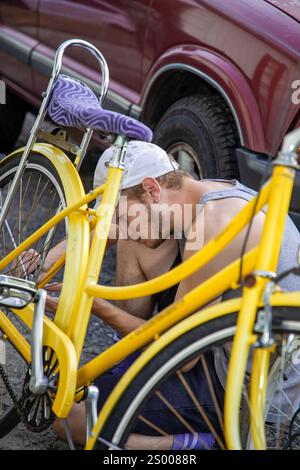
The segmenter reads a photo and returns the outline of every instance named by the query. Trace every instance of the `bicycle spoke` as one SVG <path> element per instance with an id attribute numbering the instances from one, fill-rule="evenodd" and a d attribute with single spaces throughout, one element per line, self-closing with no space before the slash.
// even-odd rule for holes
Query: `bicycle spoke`
<path id="1" fill-rule="evenodd" d="M 47 245 L 44 245 L 43 249 L 41 249 L 37 250 L 38 242 L 33 248 L 36 252 L 36 254 L 33 253 L 30 259 L 26 260 L 26 264 L 22 260 L 22 256 L 18 257 L 19 261 L 19 263 L 15 263 L 11 268 L 6 271 L 6 275 L 11 274 L 13 275 L 17 273 L 20 266 L 23 270 L 25 275 L 27 275 L 30 270 L 31 266 L 32 266 L 41 254 L 42 256 L 45 252 L 45 259 L 52 245 L 52 239 L 50 239 Z M 37 277 L 40 272 L 40 271 L 35 272 L 35 278 L 38 278 Z M 62 241 L 66 238 L 64 237 L 63 239 L 58 242 Z"/>
<path id="2" fill-rule="evenodd" d="M 18 221 L 18 245 L 20 245 L 21 241 L 21 236 L 22 218 L 22 204 L 21 202 L 22 198 L 22 194 L 23 180 L 22 177 L 20 181 L 19 192 L 19 202 Z"/>
<path id="3" fill-rule="evenodd" d="M 6 271 L 6 274 L 15 274 L 15 276 L 18 272 L 18 268 L 22 268 L 24 272 L 25 276 L 27 276 L 27 273 L 29 269 L 35 260 L 38 258 L 39 254 L 38 252 L 35 256 L 34 254 L 30 259 L 31 260 L 27 260 L 25 264 L 23 261 L 23 258 L 20 256 L 18 257 L 19 261 L 19 263 L 15 263 L 10 269 Z"/>
<path id="4" fill-rule="evenodd" d="M 24 173 L 22 178 L 21 176 L 20 182 L 19 193 L 19 210 L 18 214 L 20 211 L 21 207 L 23 207 L 24 195 L 23 197 L 20 188 L 23 184 L 23 181 Z M 12 231 L 14 234 L 19 218 L 16 218 L 16 220 L 12 229 Z M 21 231 L 20 229 L 19 232 L 19 238 L 20 240 Z M 26 187 L 27 189 L 27 184 Z M 16 207 L 16 204 L 15 205 Z M 19 216 L 20 218 L 20 215 Z M 20 241 L 19 242 L 20 244 Z"/>
<path id="5" fill-rule="evenodd" d="M 279 386 L 281 390 L 282 388 L 284 371 L 285 363 L 285 351 L 286 339 L 285 336 L 282 340 L 281 345 L 281 351 L 280 372 L 280 377 Z M 281 420 L 279 412 L 277 415 L 276 430 L 276 448 L 279 448 L 279 440 L 281 436 L 280 428 Z M 282 395 L 280 395 L 280 403 L 282 407 Z M 283 346 L 284 343 L 284 348 Z"/>
<path id="6" fill-rule="evenodd" d="M 49 180 L 46 182 L 39 196 L 37 196 L 42 176 L 40 174 L 38 184 L 35 192 L 33 201 L 31 205 L 30 211 L 27 217 L 26 218 L 26 222 L 22 228 L 22 233 L 26 233 L 28 227 L 31 222 L 31 219 L 32 215 L 37 207 L 40 200 L 43 194 L 44 194 L 49 183 Z"/>
<path id="7" fill-rule="evenodd" d="M 141 415 L 139 415 L 138 418 L 141 421 L 146 424 L 151 428 L 157 432 L 157 433 L 162 435 L 163 436 L 168 436 L 169 434 L 158 426 Z"/>
<path id="8" fill-rule="evenodd" d="M 172 406 L 168 399 L 164 397 L 162 393 L 158 391 L 156 391 L 156 395 L 158 396 L 171 412 L 174 416 L 176 416 L 178 419 L 186 428 L 191 434 L 197 434 L 197 433 L 193 426 L 191 426 L 188 422 L 180 413 L 176 408 Z M 199 435 L 199 440 L 205 448 L 209 449 L 207 445 L 201 437 Z"/>
<path id="9" fill-rule="evenodd" d="M 32 174 L 33 173 L 29 173 L 29 175 L 27 179 L 27 183 L 26 184 L 24 193 L 22 197 L 22 207 L 26 199 L 27 195 L 28 188 L 30 187 L 31 180 Z"/>
<path id="10" fill-rule="evenodd" d="M 34 218 L 39 217 L 40 211 L 38 206 L 47 191 L 51 196 L 51 199 L 47 198 L 48 216 L 45 213 L 45 221 L 50 218 L 61 210 L 62 205 L 57 203 L 57 193 L 52 186 L 48 192 L 49 186 L 49 179 L 45 180 L 41 174 L 37 178 L 33 178 L 33 172 L 29 171 L 21 178 L 15 204 L 16 217 L 13 228 L 7 218 L 2 228 L 3 248 L 4 253 L 8 253 L 8 247 L 6 241 L 6 235 L 7 233 L 11 246 L 10 251 L 14 249 L 23 241 L 21 236 L 28 236 L 28 228 Z M 32 256 L 26 259 L 25 265 L 20 255 L 15 261 L 12 266 L 6 269 L 6 274 L 10 274 L 18 276 L 22 273 L 22 277 L 28 279 L 32 267 L 40 254 L 42 258 L 34 274 L 35 278 L 40 274 L 43 264 L 56 236 L 57 226 L 48 231 L 44 240 L 37 240 L 36 244 L 30 248 L 33 250 Z M 35 186 L 35 191 L 32 200 L 30 204 L 26 199 L 30 187 Z M 29 204 L 25 220 L 23 216 L 23 206 L 25 203 Z M 1 203 L 3 199 L 3 192 L 1 189 Z M 38 251 L 38 255 L 34 255 L 34 250 Z M 38 245 L 41 248 L 38 250 Z"/>
<path id="11" fill-rule="evenodd" d="M 196 432 L 194 428 L 187 422 L 185 418 L 182 417 L 182 416 L 171 404 L 163 395 L 161 392 L 157 391 L 156 390 L 156 394 L 167 407 L 171 412 L 171 413 L 175 415 L 179 420 L 186 428 L 189 432 L 194 433 Z"/>
<path id="12" fill-rule="evenodd" d="M 36 271 L 36 278 L 38 278 L 45 261 L 46 258 L 48 254 L 49 250 L 43 250 L 43 253 L 40 253 L 40 257 L 38 269 L 37 267 Z M 51 229 L 50 229 L 46 236 L 45 245 L 46 246 L 50 247 L 51 245 L 56 232 L 57 226 L 55 226 Z M 59 213 L 61 209 L 61 204 L 57 209 L 57 210 L 55 215 Z"/>
<path id="13" fill-rule="evenodd" d="M 220 408 L 216 394 L 214 388 L 210 374 L 207 365 L 204 355 L 203 354 L 200 356 L 200 360 L 202 364 L 211 395 L 217 416 L 219 421 L 220 427 L 224 434 L 224 425 L 222 416 Z"/>
<path id="14" fill-rule="evenodd" d="M 18 248 L 17 247 L 17 245 L 15 239 L 8 223 L 6 219 L 5 218 L 4 224 L 10 237 L 14 249 Z M 18 257 L 19 261 L 19 267 L 20 265 L 22 269 L 26 279 L 27 279 L 26 271 L 21 257 L 20 256 Z M 2 210 L 2 206 L 1 205 L 0 210 Z"/>
<path id="15" fill-rule="evenodd" d="M 169 436 L 169 434 L 160 427 L 158 426 L 141 415 L 139 415 L 138 418 L 140 420 L 151 428 L 159 434 L 163 436 Z M 206 450 L 210 450 L 206 443 L 204 441 L 197 433 L 193 432 L 193 434 L 197 435 L 197 438 L 201 443 Z M 173 435 L 173 440 L 174 444 L 175 442 L 179 444 L 180 445 L 181 443 L 176 436 L 176 435 L 177 434 Z M 193 449 L 186 448 L 186 450 L 191 450 Z"/>
<path id="16" fill-rule="evenodd" d="M 226 449 L 223 424 L 224 392 L 234 330 L 228 327 L 229 322 L 224 323 L 222 331 L 218 320 L 213 330 L 211 322 L 204 328 L 198 327 L 175 339 L 140 370 L 141 374 L 122 395 L 122 402 L 113 412 L 114 425 L 109 422 L 102 427 L 101 436 L 107 440 L 111 440 L 121 447 L 128 442 L 128 449 L 143 449 L 146 444 L 148 434 L 150 448 L 160 441 L 160 448 L 168 449 L 173 440 L 177 448 L 184 450 L 186 446 L 215 449 Z M 268 449 L 295 448 L 300 445 L 300 399 L 298 374 L 289 375 L 292 368 L 286 366 L 297 349 L 300 328 L 291 327 L 286 320 L 281 334 L 279 327 L 274 334 L 275 346 L 271 353 L 266 403 L 265 402 L 263 420 L 256 416 L 251 408 L 249 393 L 251 386 L 253 359 L 252 350 L 247 363 L 247 374 L 244 379 L 240 412 L 240 441 L 243 449 L 254 449 L 252 431 L 257 435 L 258 445 L 266 445 Z M 216 353 L 226 348 L 226 358 Z M 288 318 L 292 325 L 296 323 L 291 314 Z M 144 430 L 143 424 L 153 431 Z M 289 334 L 293 331 L 297 331 L 294 337 Z M 232 317 L 232 322 L 236 322 L 236 317 Z M 124 409 L 126 413 L 126 423 L 124 417 Z M 155 439 L 161 437 L 161 441 Z"/>
<path id="17" fill-rule="evenodd" d="M 180 371 L 177 371 L 176 373 L 184 387 L 185 388 L 196 407 L 202 418 L 205 422 L 209 430 L 211 431 L 214 436 L 220 447 L 224 450 L 225 448 L 224 444 L 218 434 L 207 415 L 206 414 L 203 408 L 200 404 L 191 388 L 188 384 L 183 375 Z"/>

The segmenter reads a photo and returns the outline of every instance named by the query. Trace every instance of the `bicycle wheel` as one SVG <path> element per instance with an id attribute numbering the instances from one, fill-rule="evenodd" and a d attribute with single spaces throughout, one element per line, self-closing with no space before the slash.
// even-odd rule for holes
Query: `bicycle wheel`
<path id="1" fill-rule="evenodd" d="M 164 450 L 173 448 L 189 450 L 197 449 L 226 449 L 223 424 L 224 390 L 231 343 L 235 334 L 237 314 L 230 314 L 194 328 L 178 337 L 161 350 L 141 368 L 139 372 L 124 390 L 114 407 L 103 423 L 94 444 L 96 450 L 111 448 L 129 449 Z M 300 428 L 299 414 L 300 400 L 300 320 L 299 311 L 291 308 L 282 309 L 274 308 L 274 335 L 276 347 L 271 359 L 268 393 L 265 416 L 265 430 L 268 448 L 300 448 L 299 432 Z M 250 354 L 243 391 L 241 411 L 241 439 L 244 449 L 253 447 L 249 428 L 249 418 L 251 414 L 249 398 L 249 381 L 251 366 Z"/>
<path id="2" fill-rule="evenodd" d="M 31 154 L 8 212 L 6 219 L 0 231 L 0 259 L 2 259 L 17 246 L 25 240 L 66 205 L 65 193 L 61 178 L 55 168 L 47 158 L 39 154 Z M 28 395 L 24 394 L 24 384 L 28 382 L 28 365 L 24 359 L 9 341 L 0 329 L 0 344 L 1 350 L 0 361 L 6 376 L 6 380 L 0 373 L 0 439 L 14 428 L 20 420 L 20 415 L 17 410 L 16 403 L 24 405 L 24 413 L 28 418 L 27 426 L 31 426 L 32 430 L 41 430 L 50 419 L 51 411 L 51 403 L 45 394 L 44 400 L 38 401 Z M 21 257 L 13 260 L 1 273 L 26 279 L 36 282 L 41 274 L 42 264 L 51 248 L 68 236 L 68 224 L 66 220 L 50 230 L 32 246 L 27 261 L 23 262 Z M 0 164 L 0 206 L 2 206 L 19 164 L 20 156 L 14 155 L 3 160 Z M 30 343 L 30 332 L 28 328 L 10 309 L 1 307 L 1 309 L 10 320 Z M 60 282 L 63 278 L 64 268 L 52 280 L 52 282 Z M 14 401 L 8 390 L 6 382 L 8 380 L 14 395 Z M 49 358 L 50 352 L 45 351 L 45 359 Z"/>

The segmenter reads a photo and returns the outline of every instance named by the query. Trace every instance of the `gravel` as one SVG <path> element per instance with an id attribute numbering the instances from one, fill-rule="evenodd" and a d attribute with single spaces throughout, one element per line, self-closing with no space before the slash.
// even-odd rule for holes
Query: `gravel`
<path id="1" fill-rule="evenodd" d="M 0 441 L 0 450 L 63 450 L 69 447 L 57 438 L 52 426 L 47 431 L 37 434 L 30 432 L 20 423 L 10 434 Z M 92 316 L 90 320 L 86 338 L 81 358 L 81 364 L 85 363 L 107 348 L 112 342 L 113 330 L 97 318 Z M 92 187 L 92 179 L 95 166 L 99 157 L 99 150 L 92 150 L 86 157 L 80 172 L 86 191 Z M 106 253 L 103 264 L 100 278 L 100 282 L 107 285 L 113 284 L 115 265 L 115 251 L 112 247 Z M 23 146 L 26 141 L 30 127 L 31 127 L 34 119 L 33 115 L 28 113 L 21 134 L 15 147 Z"/>

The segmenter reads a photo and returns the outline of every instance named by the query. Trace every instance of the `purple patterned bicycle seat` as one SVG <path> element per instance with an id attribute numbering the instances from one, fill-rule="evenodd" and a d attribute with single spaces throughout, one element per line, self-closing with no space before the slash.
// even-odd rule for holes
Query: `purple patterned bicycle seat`
<path id="1" fill-rule="evenodd" d="M 114 112 L 103 109 L 94 93 L 88 86 L 81 82 L 65 75 L 59 75 L 54 85 L 50 101 L 48 107 L 48 112 L 51 118 L 56 124 L 64 126 L 80 128 L 91 128 L 106 133 L 110 133 L 123 135 L 133 139 L 141 140 L 151 142 L 152 138 L 152 131 L 146 126 L 140 122 L 130 117 Z"/>

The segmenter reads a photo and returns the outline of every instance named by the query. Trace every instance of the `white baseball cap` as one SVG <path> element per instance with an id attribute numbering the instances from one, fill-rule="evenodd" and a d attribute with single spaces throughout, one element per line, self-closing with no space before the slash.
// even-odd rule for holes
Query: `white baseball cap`
<path id="1" fill-rule="evenodd" d="M 122 177 L 120 191 L 141 184 L 144 178 L 149 177 L 157 178 L 158 177 L 179 169 L 179 164 L 175 161 L 170 159 L 165 150 L 154 144 L 141 141 L 130 141 L 128 144 L 124 160 L 125 166 Z M 108 163 L 112 157 L 114 149 L 115 148 L 111 147 L 104 151 L 99 160 L 95 170 L 94 179 L 94 187 L 97 187 L 105 183 L 108 171 Z"/>

